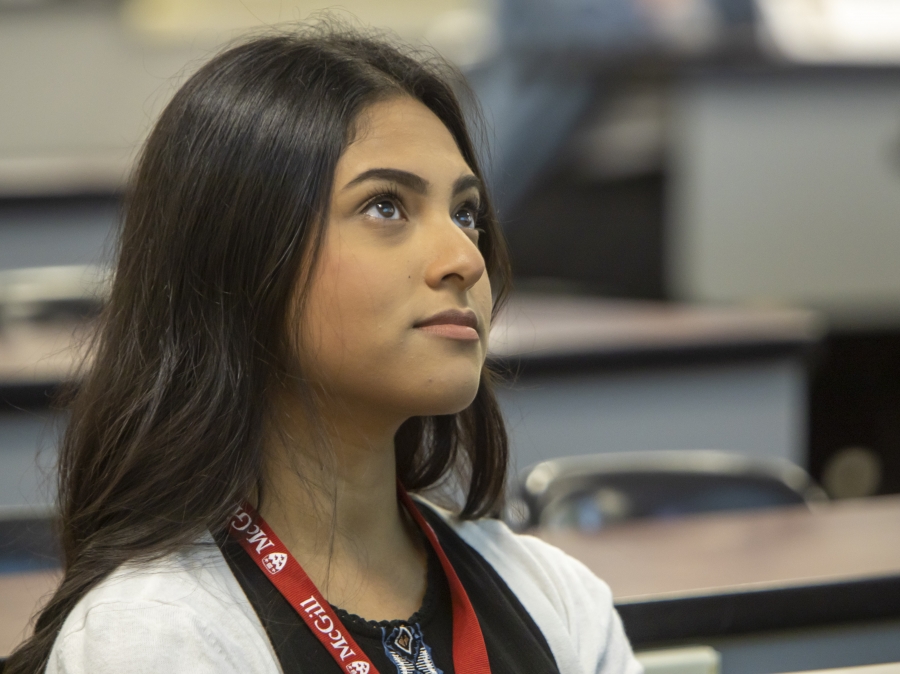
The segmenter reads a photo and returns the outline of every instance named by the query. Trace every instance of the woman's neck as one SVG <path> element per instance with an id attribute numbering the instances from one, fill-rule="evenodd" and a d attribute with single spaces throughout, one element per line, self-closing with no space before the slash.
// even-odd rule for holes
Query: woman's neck
<path id="1" fill-rule="evenodd" d="M 303 424 L 282 425 L 267 444 L 260 512 L 330 602 L 364 617 L 375 620 L 405 618 L 418 609 L 425 591 L 426 557 L 421 540 L 397 499 L 396 474 L 393 437 L 397 426 L 361 422 L 365 415 L 355 414 L 343 424 L 330 419 L 315 433 Z"/>

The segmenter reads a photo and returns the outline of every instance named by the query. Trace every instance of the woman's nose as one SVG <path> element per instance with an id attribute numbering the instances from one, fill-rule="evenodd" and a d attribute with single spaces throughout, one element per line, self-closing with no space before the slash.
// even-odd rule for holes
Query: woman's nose
<path id="1" fill-rule="evenodd" d="M 485 272 L 485 261 L 477 245 L 464 230 L 454 223 L 450 216 L 432 219 L 423 230 L 429 240 L 428 245 L 423 247 L 430 253 L 426 269 L 426 281 L 429 286 L 436 288 L 449 284 L 458 286 L 460 290 L 467 290 L 476 284 Z"/>

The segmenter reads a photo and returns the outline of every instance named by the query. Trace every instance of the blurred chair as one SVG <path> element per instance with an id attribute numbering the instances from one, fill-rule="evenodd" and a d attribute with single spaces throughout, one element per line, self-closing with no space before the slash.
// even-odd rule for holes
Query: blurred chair
<path id="1" fill-rule="evenodd" d="M 61 563 L 61 555 L 52 512 L 47 508 L 7 507 L 0 509 L 0 574 L 13 573 L 20 573 L 58 568 Z"/>
<path id="2" fill-rule="evenodd" d="M 519 530 L 535 527 L 592 531 L 620 522 L 642 518 L 673 518 L 693 514 L 801 505 L 825 499 L 825 494 L 799 466 L 780 459 L 761 460 L 732 453 L 708 450 L 664 451 L 587 455 L 542 462 L 526 470 L 518 486 L 518 499 L 513 499 L 507 510 L 507 521 Z"/>
<path id="3" fill-rule="evenodd" d="M 25 320 L 38 323 L 52 321 L 82 321 L 90 319 L 99 313 L 110 291 L 112 274 L 108 268 L 91 265 L 62 266 L 27 268 L 0 271 L 0 323 Z"/>
<path id="4" fill-rule="evenodd" d="M 35 585 L 34 572 L 46 572 L 60 568 L 61 559 L 59 543 L 57 539 L 54 514 L 51 508 L 9 507 L 0 507 L 0 578 L 9 577 L 16 586 L 22 583 L 26 577 L 31 578 L 30 585 L 26 583 L 25 587 L 33 589 L 47 585 L 37 596 L 29 597 L 29 592 L 20 595 L 7 581 L 3 586 L 13 591 L 17 599 L 13 599 L 8 595 L 0 596 L 0 643 L 4 649 L 15 643 L 33 610 L 34 604 L 56 581 L 47 581 Z M 0 654 L 0 674 L 4 670 L 5 656 Z M 23 596 L 28 597 L 23 603 Z"/>
<path id="5" fill-rule="evenodd" d="M 721 674 L 721 654 L 709 646 L 693 646 L 668 649 L 636 652 L 635 656 L 644 668 L 644 674 Z"/>

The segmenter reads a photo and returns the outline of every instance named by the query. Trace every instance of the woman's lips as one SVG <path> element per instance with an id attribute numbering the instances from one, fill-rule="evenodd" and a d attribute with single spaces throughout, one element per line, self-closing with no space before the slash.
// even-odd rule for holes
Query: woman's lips
<path id="1" fill-rule="evenodd" d="M 473 311 L 447 310 L 438 313 L 414 325 L 415 328 L 437 336 L 464 341 L 476 341 L 480 339 L 477 330 L 478 320 Z"/>
<path id="2" fill-rule="evenodd" d="M 477 332 L 474 328 L 453 324 L 439 324 L 435 325 L 423 326 L 417 328 L 423 331 L 435 335 L 452 339 L 468 341 L 476 341 L 480 338 Z"/>

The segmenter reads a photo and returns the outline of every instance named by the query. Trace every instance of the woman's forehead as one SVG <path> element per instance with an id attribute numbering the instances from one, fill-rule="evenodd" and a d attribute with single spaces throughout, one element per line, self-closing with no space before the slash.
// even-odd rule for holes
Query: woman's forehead
<path id="1" fill-rule="evenodd" d="M 397 97 L 374 104 L 362 113 L 354 140 L 346 148 L 338 164 L 336 173 L 337 185 L 341 186 L 361 172 L 371 168 L 387 166 L 420 174 L 427 173 L 437 180 L 446 172 L 448 180 L 455 180 L 461 172 L 470 171 L 451 133 L 439 118 L 422 103 L 410 97 Z"/>

